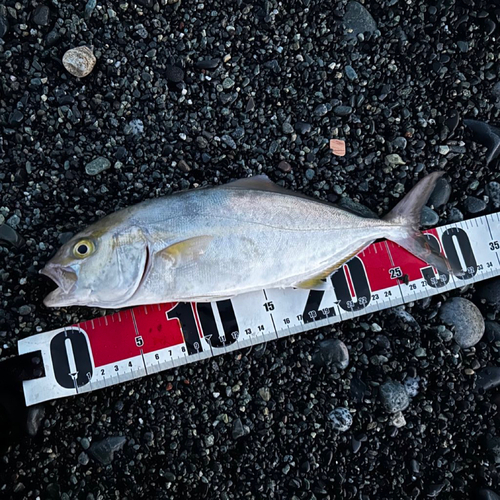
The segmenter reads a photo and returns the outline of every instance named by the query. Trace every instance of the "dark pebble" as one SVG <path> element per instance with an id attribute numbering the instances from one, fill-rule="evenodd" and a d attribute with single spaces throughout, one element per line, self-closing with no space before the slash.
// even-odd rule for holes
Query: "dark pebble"
<path id="1" fill-rule="evenodd" d="M 379 389 L 380 397 L 382 403 L 385 409 L 390 413 L 396 413 L 405 410 L 409 405 L 409 397 L 404 387 L 401 383 L 393 381 L 388 381 L 381 385 Z"/>
<path id="2" fill-rule="evenodd" d="M 122 436 L 117 437 L 109 437 L 97 442 L 94 442 L 89 449 L 89 453 L 93 458 L 99 462 L 104 465 L 109 465 L 113 460 L 115 452 L 122 449 L 128 439 Z"/>
<path id="3" fill-rule="evenodd" d="M 500 183 L 493 181 L 486 185 L 486 192 L 490 199 L 490 201 L 495 209 L 496 209 L 500 208 Z"/>
<path id="4" fill-rule="evenodd" d="M 432 484 L 427 487 L 427 496 L 431 498 L 435 498 L 438 497 L 446 485 L 446 483 L 440 483 L 438 484 Z"/>
<path id="5" fill-rule="evenodd" d="M 493 278 L 482 283 L 478 285 L 477 290 L 477 294 L 478 298 L 484 300 L 489 304 L 495 307 L 497 310 L 500 309 L 500 278 Z"/>
<path id="6" fill-rule="evenodd" d="M 9 243 L 15 247 L 20 248 L 24 246 L 25 242 L 24 238 L 17 233 L 13 228 L 6 224 L 0 224 L 0 240 Z"/>
<path id="7" fill-rule="evenodd" d="M 463 122 L 472 132 L 475 141 L 487 147 L 488 149 L 486 156 L 486 163 L 488 164 L 500 155 L 500 129 L 486 123 L 477 120 L 467 119 Z"/>
<path id="8" fill-rule="evenodd" d="M 340 105 L 338 106 L 337 106 L 333 109 L 334 113 L 338 116 L 347 116 L 351 114 L 353 110 L 353 108 L 349 106 L 346 106 Z"/>
<path id="9" fill-rule="evenodd" d="M 20 124 L 23 121 L 24 117 L 23 113 L 19 110 L 15 109 L 9 116 L 8 120 L 10 125 L 16 126 Z"/>
<path id="10" fill-rule="evenodd" d="M 465 201 L 465 207 L 468 212 L 472 214 L 476 214 L 481 212 L 485 210 L 486 208 L 486 203 L 482 200 L 478 198 L 472 196 L 468 196 Z"/>
<path id="11" fill-rule="evenodd" d="M 41 424 L 45 415 L 45 406 L 40 404 L 39 405 L 35 405 L 28 408 L 26 427 L 27 425 L 27 431 L 30 436 L 36 436 L 39 430 Z"/>
<path id="12" fill-rule="evenodd" d="M 50 10 L 48 6 L 44 5 L 38 5 L 35 9 L 33 13 L 33 22 L 38 25 L 41 26 L 46 26 L 49 24 Z"/>
<path id="13" fill-rule="evenodd" d="M 245 430 L 243 425 L 241 421 L 242 420 L 238 418 L 234 420 L 232 429 L 231 434 L 232 434 L 232 438 L 236 440 L 244 436 L 245 434 Z"/>
<path id="14" fill-rule="evenodd" d="M 346 65 L 344 69 L 346 77 L 350 80 L 353 81 L 357 79 L 358 77 L 357 73 L 351 65 Z"/>
<path id="15" fill-rule="evenodd" d="M 438 224 L 439 220 L 439 215 L 433 210 L 429 207 L 428 206 L 424 206 L 421 212 L 421 215 L 420 222 L 422 226 L 427 227 L 435 226 Z"/>
<path id="16" fill-rule="evenodd" d="M 295 129 L 298 133 L 303 134 L 304 134 L 308 133 L 311 129 L 311 124 L 305 122 L 299 121 L 295 123 Z"/>
<path id="17" fill-rule="evenodd" d="M 448 215 L 448 219 L 447 222 L 450 223 L 454 223 L 459 222 L 464 220 L 464 216 L 460 210 L 454 207 L 452 207 L 449 211 Z"/>
<path id="18" fill-rule="evenodd" d="M 488 454 L 495 464 L 500 464 L 500 437 L 496 436 L 488 435 L 486 438 L 486 446 Z"/>
<path id="19" fill-rule="evenodd" d="M 215 59 L 208 59 L 195 62 L 194 65 L 197 69 L 202 69 L 209 70 L 216 69 L 220 64 L 221 60 L 217 58 Z"/>
<path id="20" fill-rule="evenodd" d="M 6 5 L 0 5 L 0 38 L 2 38 L 7 34 L 9 27 L 9 23 L 7 17 Z"/>
<path id="21" fill-rule="evenodd" d="M 341 369 L 347 368 L 349 361 L 349 353 L 346 345 L 341 341 L 337 339 L 328 339 L 318 343 L 316 352 L 312 355 L 312 362 L 319 367 L 333 365 Z"/>
<path id="22" fill-rule="evenodd" d="M 482 489 L 478 491 L 477 495 L 476 500 L 500 500 L 500 496 L 493 491 L 489 489 Z"/>
<path id="23" fill-rule="evenodd" d="M 184 70 L 181 68 L 177 66 L 171 65 L 166 65 L 165 75 L 168 80 L 173 83 L 179 83 L 183 81 L 184 79 Z"/>
<path id="24" fill-rule="evenodd" d="M 353 418 L 350 412 L 347 408 L 341 407 L 335 409 L 329 413 L 328 417 L 334 430 L 341 432 L 345 432 L 351 427 L 353 422 Z"/>
<path id="25" fill-rule="evenodd" d="M 185 160 L 180 160 L 177 164 L 178 168 L 182 171 L 186 173 L 190 172 L 191 170 L 190 166 L 189 166 Z"/>
<path id="26" fill-rule="evenodd" d="M 126 148 L 122 146 L 118 146 L 115 153 L 115 158 L 120 161 L 124 160 L 127 157 L 128 153 Z"/>
<path id="27" fill-rule="evenodd" d="M 455 328 L 455 333 L 454 338 L 457 344 L 463 348 L 468 348 L 477 344 L 481 339 L 485 330 L 484 320 L 479 310 L 475 304 L 468 300 L 460 297 L 452 297 L 445 302 L 441 307 L 440 311 L 440 318 L 446 324 Z"/>
<path id="28" fill-rule="evenodd" d="M 482 369 L 477 372 L 476 389 L 483 390 L 487 391 L 500 385 L 500 367 L 487 367 Z"/>
<path id="29" fill-rule="evenodd" d="M 435 208 L 439 208 L 447 203 L 450 197 L 451 193 L 451 186 L 448 180 L 442 177 L 437 180 L 436 186 L 434 190 L 429 198 L 427 205 L 432 206 Z"/>
<path id="30" fill-rule="evenodd" d="M 495 321 L 487 321 L 489 320 L 485 321 L 485 334 L 488 341 L 493 342 L 499 342 L 500 340 L 500 324 Z"/>
<path id="31" fill-rule="evenodd" d="M 377 28 L 376 23 L 370 13 L 362 5 L 355 1 L 350 1 L 347 6 L 343 19 L 343 25 L 349 30 L 353 30 L 345 35 L 347 39 L 356 38 L 357 35 L 361 33 L 373 33 Z"/>
<path id="32" fill-rule="evenodd" d="M 287 162 L 287 161 L 283 160 L 278 163 L 277 168 L 286 173 L 290 172 L 292 169 L 291 165 Z"/>

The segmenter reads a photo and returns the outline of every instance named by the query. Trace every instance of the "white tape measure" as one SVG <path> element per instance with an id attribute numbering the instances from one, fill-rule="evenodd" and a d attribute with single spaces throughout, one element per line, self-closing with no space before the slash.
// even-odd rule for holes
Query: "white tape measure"
<path id="1" fill-rule="evenodd" d="M 111 315 L 33 336 L 18 342 L 19 354 L 40 352 L 45 372 L 43 377 L 22 382 L 27 405 L 95 390 L 203 359 L 342 321 L 423 298 L 495 276 L 500 275 L 500 214 L 492 214 L 426 231 L 426 237 L 431 245 L 445 254 L 455 268 L 461 268 L 464 274 L 460 277 L 445 274 L 437 275 L 432 268 L 392 242 L 375 243 L 352 259 L 323 283 L 322 287 L 314 290 L 290 289 L 274 289 L 242 295 L 232 299 L 209 303 L 169 303 L 150 306 L 140 306 Z"/>

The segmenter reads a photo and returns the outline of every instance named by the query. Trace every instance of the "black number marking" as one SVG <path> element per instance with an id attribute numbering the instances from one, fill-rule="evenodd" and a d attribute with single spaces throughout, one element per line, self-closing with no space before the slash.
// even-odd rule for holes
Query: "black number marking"
<path id="1" fill-rule="evenodd" d="M 119 369 L 118 365 L 114 365 L 114 369 L 116 372 L 120 370 Z"/>
<path id="2" fill-rule="evenodd" d="M 159 354 L 155 354 L 155 359 L 158 360 L 159 360 Z"/>
<path id="3" fill-rule="evenodd" d="M 460 279 L 471 279 L 477 272 L 477 264 L 467 233 L 460 228 L 450 228 L 444 232 L 441 238 L 444 249 L 452 267 L 455 270 L 462 270 L 463 274 L 455 276 Z M 458 253 L 454 240 L 457 242 L 466 266 L 465 270 L 462 269 Z"/>
<path id="4" fill-rule="evenodd" d="M 445 286 L 449 281 L 450 277 L 448 273 L 440 273 L 438 278 L 436 275 L 432 266 L 429 266 L 421 269 L 422 275 L 425 279 L 426 283 L 433 288 L 437 288 Z M 439 253 L 440 249 L 439 243 L 437 239 L 434 235 L 430 234 L 425 234 L 425 238 L 426 238 L 431 248 L 435 251 Z"/>
<path id="5" fill-rule="evenodd" d="M 275 308 L 275 307 L 272 301 L 271 301 L 264 303 L 264 306 L 267 312 L 273 311 Z"/>
<path id="6" fill-rule="evenodd" d="M 50 345 L 50 349 L 55 378 L 58 384 L 65 388 L 71 389 L 76 387 L 81 387 L 89 383 L 88 372 L 92 378 L 93 368 L 88 343 L 85 335 L 82 331 L 75 329 L 69 329 L 55 335 L 52 339 Z"/>
<path id="7" fill-rule="evenodd" d="M 489 247 L 491 251 L 495 251 L 500 249 L 500 243 L 496 240 L 494 241 L 489 242 Z"/>
<path id="8" fill-rule="evenodd" d="M 345 265 L 349 271 L 354 289 L 357 297 L 356 301 L 353 300 L 347 280 L 342 267 L 330 277 L 338 299 L 340 307 L 346 311 L 355 311 L 363 309 L 368 305 L 371 299 L 371 291 L 363 263 L 358 257 L 354 257 Z"/>
<path id="9" fill-rule="evenodd" d="M 310 290 L 302 315 L 302 321 L 307 324 L 308 323 L 334 316 L 336 315 L 334 308 L 324 308 L 320 309 L 320 305 L 324 295 L 324 290 Z"/>
<path id="10" fill-rule="evenodd" d="M 195 354 L 203 350 L 200 346 L 200 338 L 192 308 L 189 303 L 178 303 L 174 308 L 167 312 L 167 319 L 178 319 L 180 324 L 185 343 L 189 354 Z M 194 344 L 198 344 L 198 349 L 195 348 Z"/>
<path id="11" fill-rule="evenodd" d="M 136 338 L 135 336 L 135 342 L 137 347 L 142 347 L 144 344 L 143 338 L 141 336 L 137 336 Z"/>
<path id="12" fill-rule="evenodd" d="M 403 273 L 400 267 L 397 267 L 389 269 L 390 277 L 392 279 L 398 279 L 403 277 Z"/>

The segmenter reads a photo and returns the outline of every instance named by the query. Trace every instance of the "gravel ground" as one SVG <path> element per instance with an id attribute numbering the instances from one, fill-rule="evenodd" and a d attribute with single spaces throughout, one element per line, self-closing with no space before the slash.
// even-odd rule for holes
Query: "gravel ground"
<path id="1" fill-rule="evenodd" d="M 434 2 L 391 0 L 366 1 L 366 10 L 355 2 L 214 0 L 210 2 L 152 0 L 84 2 L 7 0 L 0 8 L 0 219 L 26 238 L 24 246 L 0 245 L 0 319 L 1 359 L 13 357 L 19 338 L 104 313 L 90 309 L 47 310 L 41 300 L 53 286 L 37 273 L 59 245 L 84 226 L 110 212 L 148 198 L 202 185 L 212 185 L 259 173 L 296 191 L 351 206 L 354 201 L 378 214 L 385 213 L 423 174 L 442 168 L 447 173 L 422 221 L 429 226 L 496 211 L 500 206 L 498 176 L 499 130 L 486 126 L 500 123 L 499 11 L 488 2 L 469 0 Z M 500 305 L 500 282 L 490 282 L 368 317 L 214 359 L 83 396 L 44 405 L 18 417 L 18 428 L 3 415 L 0 498 L 123 499 L 148 498 L 405 499 L 409 498 L 498 499 L 500 451 L 499 370 L 500 325 L 495 321 Z M 80 79 L 68 73 L 61 62 L 65 51 L 83 44 L 93 47 L 97 62 L 89 76 Z M 16 399 L 8 387 L 13 371 L 1 371 L 3 407 Z M 333 156 L 328 144 L 331 138 L 346 140 L 346 157 Z M 457 310 L 464 315 L 462 325 L 453 325 Z M 463 119 L 482 121 L 483 126 L 464 125 Z"/>

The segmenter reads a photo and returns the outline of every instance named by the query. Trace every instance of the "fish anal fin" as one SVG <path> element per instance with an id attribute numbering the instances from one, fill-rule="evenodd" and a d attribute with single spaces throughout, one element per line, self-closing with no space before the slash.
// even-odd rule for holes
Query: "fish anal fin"
<path id="1" fill-rule="evenodd" d="M 171 261 L 175 264 L 179 264 L 181 262 L 186 262 L 195 261 L 203 255 L 213 238 L 212 236 L 199 236 L 187 239 L 168 246 L 156 253 L 161 257 Z"/>
<path id="2" fill-rule="evenodd" d="M 298 288 L 307 289 L 312 289 L 318 287 L 324 279 L 331 275 L 334 271 L 338 269 L 356 255 L 368 245 L 363 245 L 363 247 L 360 247 L 338 262 L 316 275 L 293 286 Z"/>

